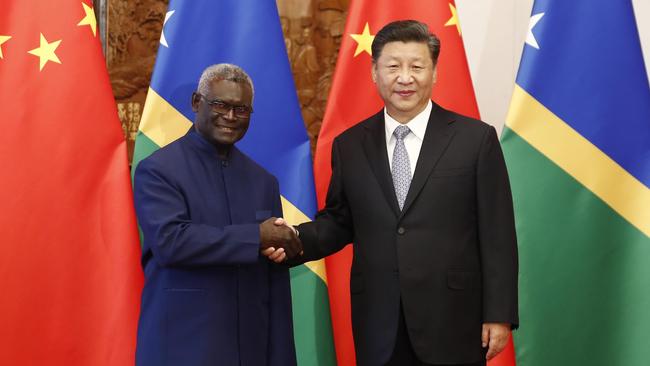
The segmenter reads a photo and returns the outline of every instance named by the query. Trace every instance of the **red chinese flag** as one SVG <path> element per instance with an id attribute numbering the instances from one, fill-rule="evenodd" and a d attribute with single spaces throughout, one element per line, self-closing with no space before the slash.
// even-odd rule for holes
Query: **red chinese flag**
<path id="1" fill-rule="evenodd" d="M 414 19 L 424 22 L 441 39 L 441 51 L 438 63 L 437 83 L 433 88 L 433 99 L 442 106 L 468 116 L 480 118 L 469 73 L 454 1 L 440 0 L 429 1 L 411 0 L 396 1 L 386 0 L 352 0 L 323 123 L 319 136 L 315 157 L 315 176 L 319 207 L 323 208 L 331 173 L 331 145 L 334 138 L 343 131 L 380 110 L 383 104 L 371 79 L 371 53 L 370 46 L 374 34 L 386 24 L 395 20 Z M 356 365 L 350 315 L 349 277 L 352 254 L 351 246 L 326 259 L 328 285 L 337 359 L 340 366 Z M 503 354 L 491 362 L 491 366 L 516 364 L 511 343 Z"/>
<path id="2" fill-rule="evenodd" d="M 131 191 L 125 141 L 117 115 L 98 35 L 92 1 L 70 0 L 49 1 L 35 0 L 2 0 L 0 15 L 0 138 L 0 203 L 0 278 L 2 282 L 0 301 L 0 365 L 133 365 L 142 276 L 139 264 L 139 244 Z"/>

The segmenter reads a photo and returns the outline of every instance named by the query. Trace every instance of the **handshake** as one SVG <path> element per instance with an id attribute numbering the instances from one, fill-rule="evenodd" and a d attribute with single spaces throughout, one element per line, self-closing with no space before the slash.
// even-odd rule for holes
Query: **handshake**
<path id="1" fill-rule="evenodd" d="M 260 252 L 269 259 L 276 263 L 280 263 L 287 259 L 292 259 L 303 254 L 303 250 L 302 243 L 298 237 L 297 230 L 287 224 L 283 218 L 278 218 L 272 217 L 260 224 Z"/>

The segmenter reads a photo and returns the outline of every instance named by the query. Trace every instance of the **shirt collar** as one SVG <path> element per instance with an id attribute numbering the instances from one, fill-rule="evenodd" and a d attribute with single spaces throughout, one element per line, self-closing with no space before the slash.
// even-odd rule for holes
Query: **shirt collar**
<path id="1" fill-rule="evenodd" d="M 218 154 L 217 148 L 198 132 L 197 132 L 193 124 L 190 128 L 186 134 L 191 142 L 196 147 L 200 150 L 215 156 L 218 160 L 223 160 Z M 228 155 L 225 160 L 230 160 L 238 153 L 238 149 L 233 145 L 230 149 Z"/>
<path id="2" fill-rule="evenodd" d="M 419 140 L 423 141 L 426 130 L 427 125 L 429 120 L 432 109 L 432 103 L 430 100 L 425 108 L 425 109 L 408 122 L 406 124 L 410 129 L 412 134 L 416 136 Z M 386 142 L 390 141 L 390 139 L 393 135 L 395 129 L 402 124 L 398 122 L 394 119 L 387 113 L 386 108 L 384 108 L 385 126 L 386 138 Z"/>

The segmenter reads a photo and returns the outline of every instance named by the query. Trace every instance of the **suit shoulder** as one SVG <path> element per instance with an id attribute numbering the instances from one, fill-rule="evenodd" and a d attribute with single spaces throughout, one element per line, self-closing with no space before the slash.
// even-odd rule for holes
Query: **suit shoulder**
<path id="1" fill-rule="evenodd" d="M 448 121 L 453 121 L 454 128 L 457 132 L 456 136 L 458 137 L 470 139 L 474 141 L 482 141 L 493 131 L 496 136 L 496 131 L 493 126 L 480 120 L 457 113 L 453 111 L 442 109 L 444 114 L 447 114 Z"/>
<path id="2" fill-rule="evenodd" d="M 469 130 L 473 130 L 484 133 L 492 127 L 491 125 L 483 121 L 448 110 L 443 110 L 448 114 L 450 118 L 454 120 L 461 128 Z"/>
<path id="3" fill-rule="evenodd" d="M 182 153 L 185 136 L 182 137 L 155 151 L 139 162 L 136 171 L 142 168 L 161 168 L 161 169 L 167 166 L 181 157 Z"/>

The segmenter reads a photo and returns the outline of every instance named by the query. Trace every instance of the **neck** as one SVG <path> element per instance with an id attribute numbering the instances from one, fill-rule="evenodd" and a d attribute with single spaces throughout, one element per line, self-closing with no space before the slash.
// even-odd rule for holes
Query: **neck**
<path id="1" fill-rule="evenodd" d="M 230 153 L 232 146 L 233 145 L 225 145 L 215 144 L 217 151 L 219 157 L 224 160 L 229 158 Z"/>
<path id="2" fill-rule="evenodd" d="M 202 138 L 213 146 L 214 146 L 217 151 L 217 153 L 220 158 L 225 159 L 229 158 L 230 153 L 232 148 L 232 145 L 228 145 L 220 144 L 213 139 L 209 136 L 204 135 L 202 132 L 199 128 L 195 128 L 195 130 Z"/>

